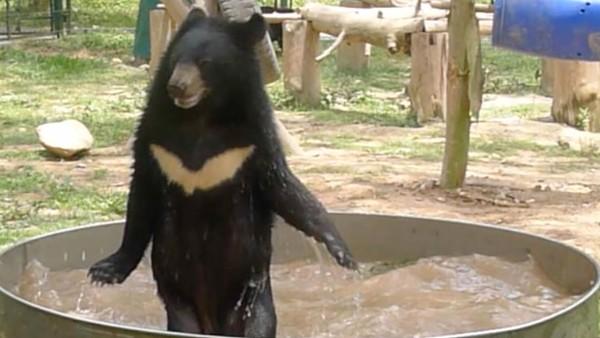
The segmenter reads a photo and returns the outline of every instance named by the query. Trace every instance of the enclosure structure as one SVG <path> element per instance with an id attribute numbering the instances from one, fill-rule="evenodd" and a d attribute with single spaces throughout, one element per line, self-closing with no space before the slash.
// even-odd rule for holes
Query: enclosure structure
<path id="1" fill-rule="evenodd" d="M 599 271 L 595 262 L 585 254 L 564 244 L 533 235 L 491 226 L 437 219 L 366 214 L 332 213 L 331 217 L 356 258 L 360 262 L 384 261 L 388 262 L 414 260 L 435 255 L 453 256 L 475 254 L 498 256 L 519 260 L 532 255 L 552 281 L 570 292 L 578 295 L 575 302 L 555 313 L 530 323 L 488 331 L 449 335 L 443 338 L 557 338 L 561 337 L 578 338 L 598 337 L 598 301 Z M 115 337 L 143 338 L 158 337 L 198 337 L 202 336 L 135 328 L 78 318 L 64 313 L 60 313 L 25 301 L 14 293 L 14 288 L 28 262 L 35 259 L 52 270 L 84 269 L 119 246 L 124 224 L 120 221 L 82 227 L 46 235 L 28 240 L 9 249 L 0 255 L 0 338 L 35 337 L 41 332 L 49 336 L 65 338 L 92 338 Z M 288 225 L 279 220 L 273 233 L 274 263 L 316 259 L 314 248 L 308 239 Z"/>
<path id="2" fill-rule="evenodd" d="M 8 40 L 23 37 L 50 35 L 55 35 L 60 36 L 70 29 L 72 11 L 71 0 L 5 0 L 3 4 L 4 8 L 0 12 L 4 23 L 2 28 L 0 28 L 0 40 Z"/>

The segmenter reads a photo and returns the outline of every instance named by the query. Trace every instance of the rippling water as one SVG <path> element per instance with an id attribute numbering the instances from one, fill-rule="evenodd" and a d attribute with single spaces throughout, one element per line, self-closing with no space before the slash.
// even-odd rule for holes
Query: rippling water
<path id="1" fill-rule="evenodd" d="M 565 293 L 550 281 L 533 259 L 519 262 L 511 262 L 495 257 L 472 255 L 459 257 L 429 257 L 398 268 L 384 262 L 363 265 L 360 274 L 350 272 L 333 265 L 307 262 L 297 262 L 272 266 L 272 281 L 278 319 L 278 337 L 380 337 L 384 336 L 423 337 L 505 327 L 523 323 L 540 318 L 572 303 L 576 297 Z M 149 267 L 142 263 L 123 285 L 100 288 L 90 285 L 86 275 L 88 270 L 51 271 L 34 260 L 28 266 L 17 288 L 17 294 L 38 304 L 77 316 L 141 327 L 160 329 L 166 328 L 166 320 Z"/>

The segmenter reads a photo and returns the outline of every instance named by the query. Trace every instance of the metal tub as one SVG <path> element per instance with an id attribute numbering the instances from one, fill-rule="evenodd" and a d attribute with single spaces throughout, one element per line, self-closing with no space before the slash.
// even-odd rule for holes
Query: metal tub
<path id="1" fill-rule="evenodd" d="M 489 331 L 447 336 L 443 338 L 477 337 L 512 338 L 598 338 L 598 302 L 599 270 L 595 262 L 582 252 L 563 244 L 540 237 L 497 227 L 445 220 L 395 216 L 337 213 L 332 213 L 332 217 L 357 259 L 363 262 L 383 260 L 388 261 L 414 259 L 435 255 L 462 255 L 475 253 L 519 258 L 531 254 L 538 260 L 545 271 L 555 282 L 580 296 L 574 304 L 542 319 L 522 325 Z M 115 337 L 124 338 L 157 337 L 202 337 L 197 335 L 178 334 L 116 325 L 77 318 L 41 307 L 25 301 L 14 295 L 12 291 L 27 263 L 34 258 L 53 270 L 62 269 L 87 268 L 90 264 L 112 252 L 119 244 L 123 228 L 123 222 L 109 222 L 63 231 L 31 239 L 9 249 L 0 255 L 0 338 L 27 338 L 46 337 L 69 338 L 92 338 Z M 294 259 L 315 257 L 313 247 L 295 230 L 279 221 L 274 234 L 275 262 L 284 262 Z"/>

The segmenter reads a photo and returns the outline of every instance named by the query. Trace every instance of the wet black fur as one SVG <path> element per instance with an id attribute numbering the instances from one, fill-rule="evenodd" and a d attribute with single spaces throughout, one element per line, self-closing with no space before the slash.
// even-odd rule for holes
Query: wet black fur
<path id="1" fill-rule="evenodd" d="M 152 239 L 152 265 L 160 296 L 165 303 L 169 330 L 234 336 L 271 337 L 275 335 L 276 319 L 270 286 L 271 230 L 275 213 L 306 234 L 325 244 L 341 266 L 356 268 L 352 256 L 322 206 L 289 169 L 276 134 L 270 103 L 263 87 L 258 64 L 252 47 L 265 33 L 265 24 L 261 16 L 255 14 L 248 23 L 226 23 L 217 19 L 205 18 L 198 11 L 192 11 L 170 44 L 156 74 L 146 107 L 136 132 L 133 171 L 128 200 L 125 230 L 120 248 L 114 254 L 95 264 L 89 271 L 93 283 L 105 284 L 122 283 L 138 265 Z M 179 186 L 168 183 L 150 152 L 149 144 L 158 144 L 179 156 L 188 168 L 197 170 L 211 157 L 233 147 L 256 145 L 255 151 L 234 178 L 208 191 L 195 191 L 192 196 L 185 195 Z M 195 107 L 185 111 L 174 105 L 166 90 L 168 80 L 176 63 L 183 61 L 196 62 L 211 92 Z"/>

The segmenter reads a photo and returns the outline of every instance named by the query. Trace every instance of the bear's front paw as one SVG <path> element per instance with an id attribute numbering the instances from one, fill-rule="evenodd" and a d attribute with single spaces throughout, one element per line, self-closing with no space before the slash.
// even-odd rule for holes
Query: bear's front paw
<path id="1" fill-rule="evenodd" d="M 107 284 L 122 283 L 129 275 L 136 265 L 131 263 L 132 260 L 128 259 L 117 253 L 94 264 L 89 270 L 88 275 L 91 279 L 92 284 L 101 286 Z"/>
<path id="2" fill-rule="evenodd" d="M 334 246 L 330 248 L 331 255 L 333 255 L 337 263 L 343 267 L 353 270 L 358 270 L 358 265 L 348 250 L 338 246 Z"/>

